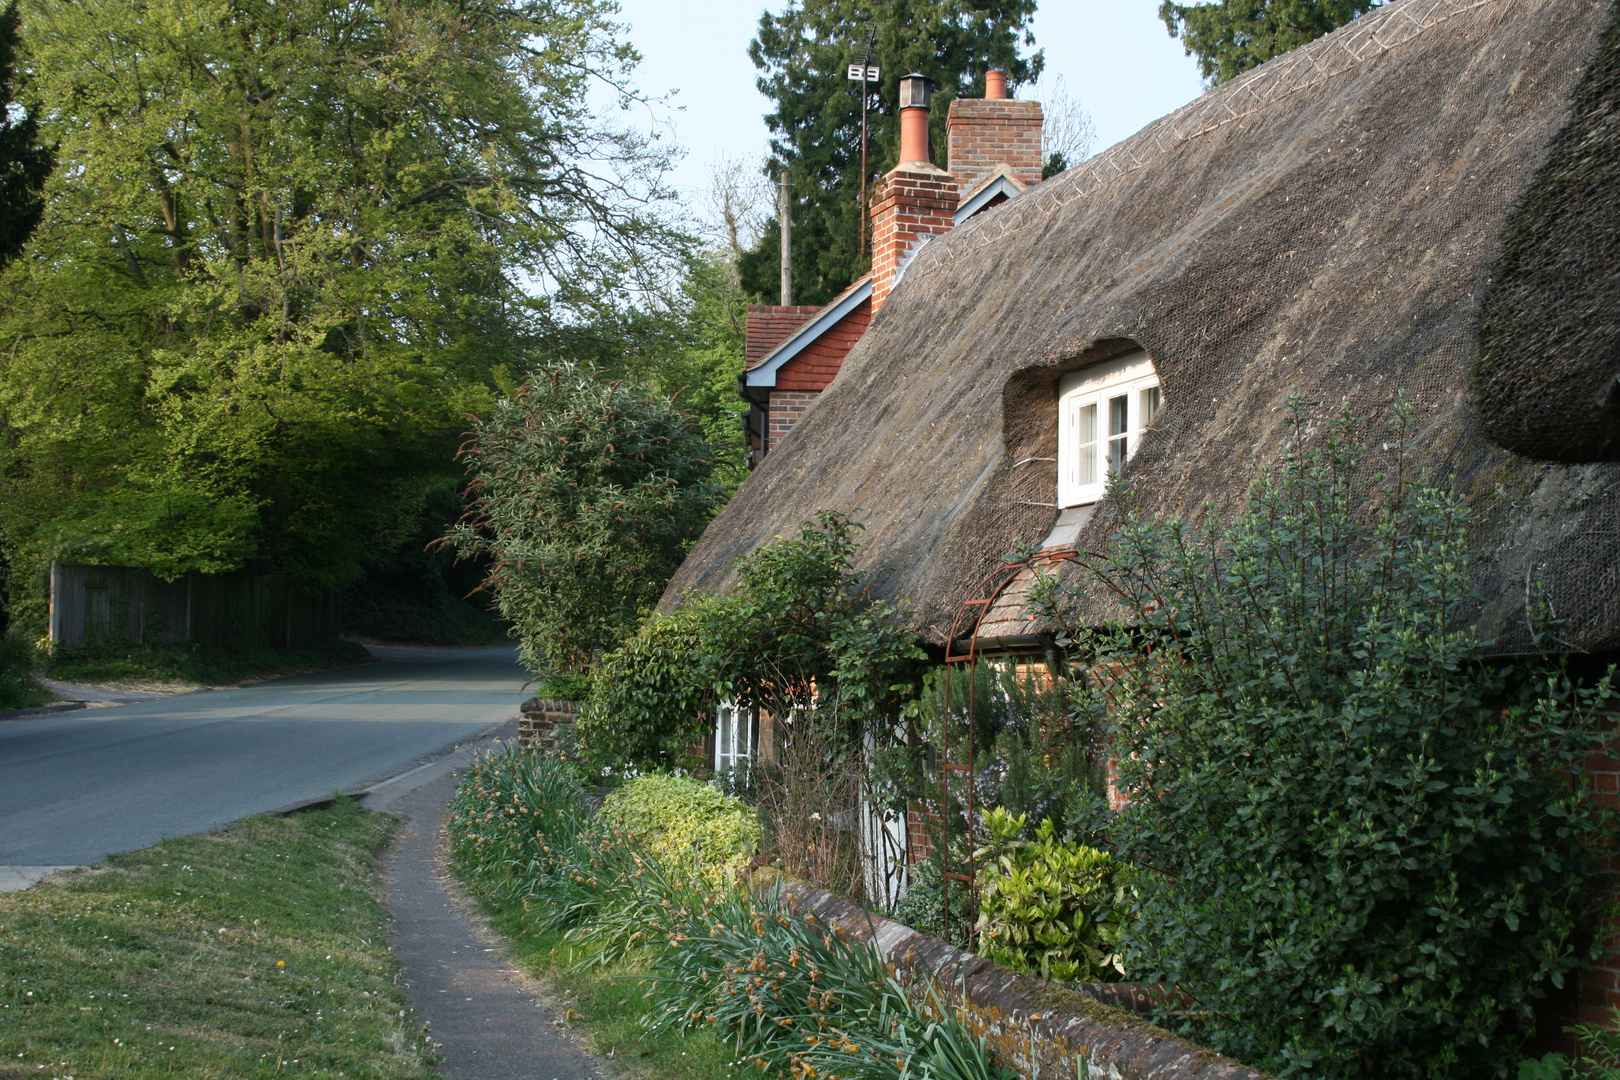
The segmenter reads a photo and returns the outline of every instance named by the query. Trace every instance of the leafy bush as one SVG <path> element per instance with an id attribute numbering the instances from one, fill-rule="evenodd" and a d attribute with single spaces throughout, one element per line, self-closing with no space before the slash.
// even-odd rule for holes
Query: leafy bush
<path id="1" fill-rule="evenodd" d="M 50 655 L 45 671 L 50 677 L 68 682 L 95 683 L 134 680 L 178 681 L 209 685 L 370 663 L 375 659 L 362 645 L 336 637 L 314 645 L 284 649 L 264 645 L 226 648 L 195 642 L 130 641 L 124 638 L 112 638 L 72 648 L 60 648 Z"/>
<path id="2" fill-rule="evenodd" d="M 984 816 L 991 842 L 978 853 L 977 884 L 980 890 L 980 914 L 975 928 L 980 955 L 1016 970 L 1063 982 L 1112 981 L 1124 976 L 1117 953 L 1123 937 L 1121 916 L 1128 896 L 1122 867 L 1103 851 L 1059 839 L 1052 819 L 1042 820 L 1033 840 L 1020 839 L 1028 821 L 997 806 Z"/>
<path id="3" fill-rule="evenodd" d="M 1351 417 L 1339 417 L 1317 450 L 1301 446 L 1305 420 L 1295 404 L 1296 442 L 1279 468 L 1253 485 L 1241 515 L 1196 530 L 1182 520 L 1150 521 L 1126 506 L 1112 549 L 1094 579 L 1042 585 L 1043 604 L 1070 625 L 1065 640 L 1092 649 L 1110 674 L 1120 782 L 1130 802 L 1113 824 L 1120 854 L 1147 869 L 1127 967 L 1135 977 L 1173 982 L 1195 1005 L 1163 1021 L 1239 1058 L 1285 1077 L 1432 1077 L 1497 1066 L 1535 1000 L 1579 966 L 1576 932 L 1616 818 L 1592 799 L 1581 765 L 1594 745 L 1594 706 L 1611 695 L 1609 679 L 1584 689 L 1559 671 L 1490 660 L 1467 627 L 1470 513 L 1456 496 L 1406 484 L 1402 466 L 1410 408 L 1399 407 L 1388 442 L 1393 478 L 1368 480 Z M 1124 603 L 1128 625 L 1093 635 L 1077 626 L 1078 601 L 1098 587 Z"/>
<path id="4" fill-rule="evenodd" d="M 34 673 L 36 654 L 34 647 L 14 633 L 0 635 L 0 709 L 18 709 L 42 705 L 55 697 L 36 680 Z"/>
<path id="5" fill-rule="evenodd" d="M 632 382 L 607 380 L 569 360 L 536 368 L 510 398 L 500 400 L 463 450 L 470 463 L 472 510 L 445 537 L 463 557 L 488 557 L 486 585 L 521 642 L 524 662 L 534 671 L 580 672 L 629 637 L 725 496 L 715 480 L 712 450 L 672 400 L 652 396 Z"/>
<path id="6" fill-rule="evenodd" d="M 601 824 L 620 833 L 624 840 L 657 856 L 671 872 L 692 872 L 719 886 L 731 880 L 760 844 L 761 829 L 753 811 L 739 799 L 725 795 L 695 778 L 653 774 L 632 780 L 608 796 L 599 815 Z"/>
<path id="7" fill-rule="evenodd" d="M 584 749 L 600 764 L 655 768 L 673 763 L 680 745 L 712 724 L 714 708 L 720 700 L 785 718 L 814 705 L 820 721 L 842 729 L 845 747 L 859 747 L 863 732 L 886 733 L 914 707 L 924 655 L 897 610 L 867 595 L 853 566 L 859 525 L 844 515 L 828 512 L 802 523 L 798 534 L 754 551 L 739 562 L 736 589 L 723 596 L 696 594 L 686 597 L 676 613 L 651 617 L 636 635 L 601 663 L 578 732 Z"/>

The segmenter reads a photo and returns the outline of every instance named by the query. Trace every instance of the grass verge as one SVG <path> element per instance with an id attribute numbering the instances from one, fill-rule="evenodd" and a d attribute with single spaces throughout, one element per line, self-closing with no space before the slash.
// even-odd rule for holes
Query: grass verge
<path id="1" fill-rule="evenodd" d="M 547 987 L 562 1016 L 563 1025 L 582 1034 L 591 1052 L 607 1060 L 612 1071 L 629 1076 L 675 1080 L 715 1080 L 759 1073 L 757 1069 L 742 1070 L 732 1065 L 737 1051 L 705 1032 L 684 1033 L 671 1029 L 650 1036 L 642 1022 L 649 1009 L 646 999 L 645 975 L 636 959 L 578 970 L 578 961 L 585 956 L 580 946 L 567 942 L 562 931 L 536 932 L 520 911 L 505 911 L 485 903 L 490 926 L 506 937 L 519 964 Z"/>
<path id="2" fill-rule="evenodd" d="M 0 895 L 0 1077 L 113 1078 L 187 1077 L 198 1080 L 301 1076 L 409 1080 L 436 1076 L 426 1033 L 414 1028 L 387 944 L 388 915 L 371 890 L 371 866 L 392 832 L 394 821 L 343 800 L 330 809 L 247 819 L 220 833 L 187 837 L 111 858 L 103 866 L 25 891 Z"/>
<path id="3" fill-rule="evenodd" d="M 363 646 L 341 639 L 332 639 L 319 645 L 295 649 L 261 647 L 227 650 L 196 645 L 118 642 L 101 642 L 55 653 L 48 662 L 45 674 L 61 681 L 96 684 L 151 681 L 204 685 L 216 685 L 278 677 L 365 663 L 373 659 Z"/>

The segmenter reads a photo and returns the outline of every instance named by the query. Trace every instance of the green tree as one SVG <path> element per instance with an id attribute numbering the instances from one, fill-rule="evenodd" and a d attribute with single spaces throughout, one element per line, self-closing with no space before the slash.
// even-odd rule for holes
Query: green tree
<path id="1" fill-rule="evenodd" d="M 860 83 L 847 79 L 846 67 L 862 58 L 868 35 L 873 39 L 872 62 L 882 68 L 882 80 L 870 88 L 868 182 L 875 182 L 898 160 L 898 80 L 907 73 L 920 72 L 936 83 L 932 127 L 935 162 L 942 162 L 948 101 L 958 96 L 982 96 L 985 69 L 1002 65 L 1014 85 L 1034 82 L 1044 66 L 1044 54 L 1020 55 L 1020 47 L 1035 43 L 1028 27 L 1036 9 L 1035 0 L 881 0 L 873 5 L 857 0 L 797 0 L 779 14 L 764 13 L 748 53 L 761 73 L 756 85 L 775 107 L 765 118 L 773 135 L 767 174 L 789 170 L 794 184 L 793 227 L 794 302 L 824 304 L 867 271 L 871 257 L 862 248 L 860 121 Z M 744 290 L 775 301 L 778 295 L 779 231 L 774 221 L 741 265 Z"/>
<path id="2" fill-rule="evenodd" d="M 1220 0 L 1186 5 L 1164 0 L 1159 12 L 1171 35 L 1182 39 L 1187 55 L 1197 55 L 1201 72 L 1210 85 L 1220 84 L 1272 58 L 1306 44 L 1382 4 L 1388 0 Z"/>
<path id="3" fill-rule="evenodd" d="M 0 266 L 6 265 L 17 257 L 39 223 L 45 204 L 43 187 L 54 165 L 54 155 L 50 149 L 39 144 L 37 120 L 31 112 L 17 107 L 17 60 L 20 17 L 14 0 L 0 14 Z"/>
<path id="4" fill-rule="evenodd" d="M 148 566 L 163 576 L 252 565 L 289 571 L 301 586 L 340 587 L 360 575 L 369 522 L 450 472 L 463 413 L 488 409 L 494 376 L 538 349 L 566 349 L 572 330 L 637 282 L 646 252 L 669 238 L 650 213 L 661 159 L 633 135 L 603 130 L 585 101 L 592 80 L 606 80 L 628 95 L 633 52 L 618 40 L 605 0 L 236 1 L 204 8 L 182 0 L 96 0 L 70 5 L 24 0 L 27 86 L 39 100 L 42 135 L 59 146 L 60 167 L 47 185 L 47 209 L 27 254 L 0 279 L 0 424 L 5 446 L 0 508 L 7 545 L 36 568 L 56 556 Z"/>
<path id="5" fill-rule="evenodd" d="M 572 674 L 588 671 L 596 658 L 632 634 L 697 536 L 725 499 L 707 443 L 670 399 L 653 396 L 629 380 L 608 382 L 570 360 L 536 368 L 512 396 L 498 401 L 488 419 L 478 425 L 465 449 L 471 475 L 472 511 L 446 537 L 462 556 L 489 559 L 485 586 L 519 637 L 524 661 L 533 671 Z"/>

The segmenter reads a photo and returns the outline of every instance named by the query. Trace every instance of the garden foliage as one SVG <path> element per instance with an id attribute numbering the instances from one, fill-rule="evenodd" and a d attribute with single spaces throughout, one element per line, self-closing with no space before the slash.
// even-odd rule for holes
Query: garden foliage
<path id="1" fill-rule="evenodd" d="M 604 658 L 578 729 L 585 750 L 604 763 L 657 767 L 677 759 L 682 747 L 701 737 L 713 721 L 713 709 L 720 700 L 787 718 L 814 710 L 816 721 L 845 732 L 844 750 L 858 746 L 863 731 L 881 729 L 914 708 L 920 661 L 926 658 L 894 608 L 867 595 L 853 566 L 859 525 L 846 515 L 827 511 L 801 525 L 798 534 L 761 548 L 739 561 L 736 588 L 721 596 L 697 594 L 686 597 L 676 613 L 653 616 L 621 650 Z"/>
<path id="2" fill-rule="evenodd" d="M 629 842 L 655 856 L 673 872 L 697 875 L 717 886 L 732 880 L 760 845 L 761 831 L 754 811 L 739 799 L 722 793 L 694 777 L 648 774 L 631 780 L 608 796 L 598 816 L 599 824 L 615 830 Z"/>
<path id="3" fill-rule="evenodd" d="M 711 448 L 673 402 L 624 381 L 609 382 L 569 360 L 540 366 L 476 428 L 462 451 L 469 461 L 471 509 L 446 537 L 462 556 L 488 559 L 484 585 L 520 640 L 524 662 L 534 671 L 581 672 L 632 634 L 693 541 L 725 498 L 714 478 Z"/>
<path id="4" fill-rule="evenodd" d="M 1139 914 L 1126 959 L 1132 977 L 1173 982 L 1196 1006 L 1163 1019 L 1211 1046 L 1284 1077 L 1433 1077 L 1497 1066 L 1536 998 L 1561 985 L 1583 959 L 1577 933 L 1615 818 L 1589 798 L 1581 763 L 1593 746 L 1594 706 L 1611 695 L 1608 678 L 1586 689 L 1561 671 L 1492 661 L 1469 629 L 1469 512 L 1455 495 L 1413 486 L 1403 472 L 1410 408 L 1399 406 L 1384 451 L 1389 475 L 1375 478 L 1350 417 L 1339 417 L 1316 448 L 1304 446 L 1305 418 L 1297 401 L 1292 422 L 1298 438 L 1282 464 L 1251 487 L 1245 510 L 1229 522 L 1152 521 L 1128 509 L 1096 578 L 1065 587 L 1050 577 L 1040 591 L 1050 614 L 1072 618 L 1074 590 L 1110 590 L 1128 612 L 1125 627 L 1093 632 L 1070 623 L 1068 641 L 1097 650 L 1114 710 L 1120 784 L 1130 801 L 1113 826 L 1121 855 L 1141 867 Z"/>
<path id="5" fill-rule="evenodd" d="M 977 951 L 985 958 L 1019 971 L 1062 982 L 1114 981 L 1123 976 L 1118 954 L 1124 938 L 1124 918 L 1130 895 L 1125 867 L 1101 850 L 1061 839 L 1051 818 L 1041 821 L 1032 840 L 1022 839 L 1028 819 L 996 806 L 984 815 L 990 842 L 977 853 L 976 883 L 979 890 L 979 917 L 975 927 Z"/>
<path id="6" fill-rule="evenodd" d="M 525 751 L 514 750 L 477 759 L 453 802 L 450 829 L 456 870 L 486 898 L 507 912 L 518 910 L 535 930 L 565 929 L 580 948 L 579 965 L 631 961 L 651 982 L 654 1026 L 710 1030 L 763 1075 L 839 1075 L 880 1080 L 1011 1080 L 1011 1074 L 990 1066 L 987 1042 L 967 1034 L 952 1011 L 937 999 L 919 1006 L 891 976 L 876 948 L 829 932 L 792 914 L 780 894 L 752 894 L 733 882 L 721 887 L 703 874 L 675 874 L 639 847 L 632 835 L 588 816 L 577 782 L 566 764 Z"/>

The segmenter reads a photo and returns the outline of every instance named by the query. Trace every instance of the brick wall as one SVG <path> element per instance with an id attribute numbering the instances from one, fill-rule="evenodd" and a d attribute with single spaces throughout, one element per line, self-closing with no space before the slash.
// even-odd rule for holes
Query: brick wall
<path id="1" fill-rule="evenodd" d="M 1040 102 L 1008 99 L 955 99 L 950 104 L 947 122 L 948 168 L 962 192 L 967 192 L 988 178 L 997 164 L 1005 163 L 1011 167 L 1015 179 L 1027 186 L 1040 182 L 1043 163 L 1041 149 L 1043 111 Z"/>
<path id="2" fill-rule="evenodd" d="M 925 238 L 950 231 L 959 201 L 957 183 L 951 174 L 930 166 L 913 164 L 890 171 L 879 184 L 873 200 L 873 289 L 871 308 L 873 314 L 880 308 L 907 258 Z"/>
<path id="3" fill-rule="evenodd" d="M 819 391 L 826 388 L 837 374 L 846 355 L 864 333 L 871 318 L 871 302 L 867 299 L 823 333 L 778 370 L 776 376 L 776 390 Z"/>
<path id="4" fill-rule="evenodd" d="M 745 368 L 752 368 L 792 333 L 822 309 L 817 305 L 773 305 L 751 304 L 747 306 L 745 341 Z"/>
<path id="5" fill-rule="evenodd" d="M 521 747 L 538 750 L 545 754 L 557 750 L 557 738 L 561 731 L 578 719 L 580 707 L 578 702 L 550 699 L 530 698 L 520 706 L 518 742 Z"/>
<path id="6" fill-rule="evenodd" d="M 775 454 L 780 448 L 782 439 L 791 431 L 817 397 L 819 392 L 771 390 L 769 407 L 768 453 Z"/>
<path id="7" fill-rule="evenodd" d="M 1578 1022 L 1595 1023 L 1611 1029 L 1615 1027 L 1615 1008 L 1620 1006 L 1620 923 L 1611 915 L 1603 914 L 1593 930 L 1606 944 L 1606 954 L 1578 978 L 1578 994 L 1563 1002 L 1559 1019 L 1566 1023 Z M 1620 807 L 1620 738 L 1612 739 L 1607 751 L 1590 757 L 1586 763 L 1597 797 L 1612 807 Z M 1609 875 L 1609 883 L 1603 901 L 1620 904 L 1620 860 L 1610 858 L 1605 868 Z"/>

